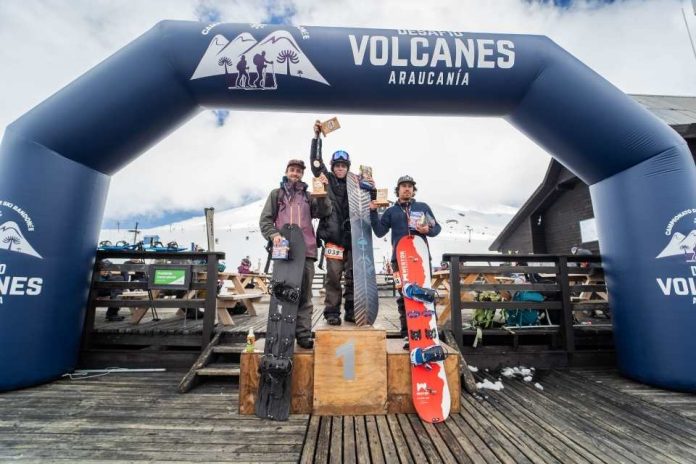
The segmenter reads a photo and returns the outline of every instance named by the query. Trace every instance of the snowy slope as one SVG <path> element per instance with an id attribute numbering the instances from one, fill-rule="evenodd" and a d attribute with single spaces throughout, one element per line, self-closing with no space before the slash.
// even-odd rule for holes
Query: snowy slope
<path id="1" fill-rule="evenodd" d="M 490 214 L 467 210 L 460 210 L 441 205 L 431 204 L 435 217 L 442 226 L 442 232 L 437 238 L 429 240 L 434 264 L 439 264 L 443 253 L 488 253 L 487 248 L 511 218 L 510 214 Z M 264 265 L 266 257 L 264 248 L 265 242 L 260 233 L 258 223 L 265 199 L 259 201 L 237 208 L 221 211 L 216 211 L 214 219 L 216 244 L 216 250 L 226 252 L 228 266 L 236 268 L 242 258 L 249 255 L 254 267 Z M 163 226 L 143 230 L 139 236 L 139 240 L 146 235 L 159 235 L 162 242 L 176 241 L 180 246 L 190 246 L 192 242 L 207 248 L 205 228 L 205 217 L 201 216 Z M 373 237 L 374 255 L 378 272 L 382 268 L 383 262 L 391 257 L 391 248 L 390 235 L 383 238 Z M 109 240 L 114 243 L 119 240 L 133 241 L 133 234 L 123 230 L 103 229 L 100 235 L 100 240 Z M 470 235 L 467 226 L 472 229 Z"/>

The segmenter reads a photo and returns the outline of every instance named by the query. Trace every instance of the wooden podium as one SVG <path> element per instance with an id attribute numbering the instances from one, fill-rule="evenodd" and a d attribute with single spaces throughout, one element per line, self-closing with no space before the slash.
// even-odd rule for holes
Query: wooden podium
<path id="1" fill-rule="evenodd" d="M 315 348 L 309 351 L 295 346 L 290 413 L 338 416 L 343 415 L 377 415 L 415 412 L 411 397 L 410 359 L 401 339 L 387 339 L 385 329 L 348 325 L 320 327 L 316 329 Z M 264 339 L 258 340 L 253 353 L 241 353 L 239 413 L 243 415 L 253 415 L 259 381 L 258 366 L 263 353 Z M 451 414 L 460 411 L 460 381 L 458 352 L 443 343 L 447 356 L 445 366 L 451 397 Z"/>
<path id="2" fill-rule="evenodd" d="M 386 413 L 387 397 L 387 372 L 386 331 L 370 327 L 351 326 L 346 326 L 317 328 L 316 332 L 314 356 L 314 398 L 313 413 L 319 415 L 377 415 Z"/>

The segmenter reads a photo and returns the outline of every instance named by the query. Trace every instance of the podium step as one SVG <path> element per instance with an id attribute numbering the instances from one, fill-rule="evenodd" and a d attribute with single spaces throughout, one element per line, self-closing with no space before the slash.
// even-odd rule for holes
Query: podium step
<path id="1" fill-rule="evenodd" d="M 239 364 L 231 363 L 211 363 L 205 367 L 197 369 L 196 374 L 202 376 L 240 376 L 240 368 Z"/>
<path id="2" fill-rule="evenodd" d="M 207 346 L 182 380 L 179 385 L 179 392 L 184 393 L 190 391 L 199 381 L 201 377 L 230 376 L 240 376 L 240 367 L 238 363 L 233 362 L 237 356 L 241 354 L 245 346 L 245 343 L 234 343 L 220 344 L 221 332 L 218 332 Z"/>
<path id="3" fill-rule="evenodd" d="M 232 354 L 241 353 L 244 349 L 246 345 L 245 343 L 234 343 L 232 344 L 224 344 L 218 345 L 213 347 L 213 353 L 220 354 Z"/>
<path id="4" fill-rule="evenodd" d="M 409 351 L 403 350 L 403 341 L 399 339 L 384 339 L 382 335 L 369 335 L 366 331 L 386 333 L 380 329 L 359 328 L 354 325 L 318 329 L 314 350 L 307 350 L 297 347 L 294 354 L 291 393 L 291 413 L 302 414 L 316 414 L 332 416 L 347 415 L 400 414 L 416 413 L 411 398 L 412 389 Z M 239 413 L 243 415 L 253 415 L 259 380 L 258 365 L 263 352 L 265 339 L 259 339 L 253 353 L 241 353 L 240 371 Z M 452 400 L 450 414 L 460 412 L 460 390 L 459 352 L 443 343 L 446 354 L 445 369 Z"/>

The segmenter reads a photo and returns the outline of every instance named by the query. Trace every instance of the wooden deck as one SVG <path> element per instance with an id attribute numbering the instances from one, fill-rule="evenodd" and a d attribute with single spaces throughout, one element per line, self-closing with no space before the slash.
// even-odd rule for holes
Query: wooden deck
<path id="1" fill-rule="evenodd" d="M 0 461 L 123 462 L 355 462 L 568 463 L 573 462 L 606 463 L 691 463 L 696 461 L 696 402 L 693 395 L 659 390 L 621 378 L 612 370 L 558 370 L 539 375 L 543 391 L 520 381 L 504 380 L 505 388 L 498 392 L 487 391 L 483 398 L 462 394 L 462 412 L 437 425 L 424 424 L 413 415 L 325 417 L 294 414 L 283 424 L 237 414 L 238 388 L 234 382 L 204 384 L 185 396 L 175 392 L 181 372 L 146 374 L 115 374 L 84 380 L 63 380 L 37 387 L 0 394 Z"/>

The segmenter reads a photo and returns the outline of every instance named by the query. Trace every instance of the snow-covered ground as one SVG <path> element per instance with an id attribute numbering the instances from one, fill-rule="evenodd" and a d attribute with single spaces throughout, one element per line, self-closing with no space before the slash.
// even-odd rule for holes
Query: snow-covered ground
<path id="1" fill-rule="evenodd" d="M 510 214 L 491 214 L 468 210 L 463 210 L 435 204 L 430 204 L 437 220 L 442 226 L 442 233 L 434 239 L 429 240 L 434 266 L 439 263 L 443 253 L 488 253 L 488 247 L 511 218 Z M 241 207 L 215 212 L 214 221 L 216 250 L 225 252 L 227 257 L 226 261 L 229 267 L 236 268 L 242 258 L 248 255 L 252 262 L 253 267 L 261 267 L 265 264 L 266 254 L 264 248 L 265 242 L 259 231 L 259 218 L 265 200 L 260 200 Z M 192 242 L 207 248 L 205 219 L 203 215 L 186 220 L 144 230 L 138 235 L 138 241 L 148 235 L 159 235 L 161 243 L 175 241 L 181 246 L 190 247 Z M 391 255 L 391 244 L 389 234 L 383 238 L 373 238 L 374 254 L 378 272 Z M 133 234 L 126 230 L 104 229 L 100 235 L 100 240 L 109 240 L 113 243 L 119 240 L 133 241 Z"/>

